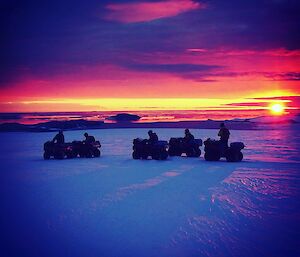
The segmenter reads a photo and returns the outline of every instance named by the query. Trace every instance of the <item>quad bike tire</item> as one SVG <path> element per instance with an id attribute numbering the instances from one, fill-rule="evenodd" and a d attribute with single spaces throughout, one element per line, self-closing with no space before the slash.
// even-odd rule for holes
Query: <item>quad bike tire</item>
<path id="1" fill-rule="evenodd" d="M 196 149 L 195 157 L 200 157 L 201 155 L 201 150 L 200 149 Z"/>
<path id="2" fill-rule="evenodd" d="M 101 153 L 99 149 L 98 150 L 97 148 L 93 150 L 93 156 L 96 157 L 100 157 Z"/>
<path id="3" fill-rule="evenodd" d="M 93 153 L 92 150 L 88 150 L 85 154 L 85 157 L 88 158 L 92 158 L 93 157 Z"/>
<path id="4" fill-rule="evenodd" d="M 233 151 L 229 149 L 226 153 L 226 157 L 225 155 L 227 162 L 239 162 L 243 159 L 243 155 L 242 152 L 239 152 Z"/>
<path id="5" fill-rule="evenodd" d="M 136 160 L 141 158 L 140 154 L 136 151 L 133 151 L 132 155 L 133 159 L 135 159 Z"/>
<path id="6" fill-rule="evenodd" d="M 200 157 L 201 153 L 201 150 L 199 149 L 189 149 L 191 150 L 187 151 L 186 155 L 188 156 L 186 157 Z"/>
<path id="7" fill-rule="evenodd" d="M 78 151 L 72 151 L 72 155 L 74 159 L 75 158 L 78 156 Z"/>
<path id="8" fill-rule="evenodd" d="M 168 152 L 166 151 L 162 151 L 159 156 L 159 159 L 162 160 L 166 160 L 168 156 Z"/>
<path id="9" fill-rule="evenodd" d="M 79 157 L 82 158 L 84 158 L 86 156 L 84 152 L 82 151 L 79 152 Z"/>
<path id="10" fill-rule="evenodd" d="M 50 158 L 50 154 L 46 152 L 44 152 L 43 157 L 45 160 L 49 160 Z"/>
<path id="11" fill-rule="evenodd" d="M 205 152 L 204 157 L 205 160 L 208 161 L 219 161 L 221 157 L 220 154 L 221 153 L 213 152 L 207 151 L 209 152 Z"/>
<path id="12" fill-rule="evenodd" d="M 54 154 L 54 158 L 57 159 L 62 160 L 60 159 L 64 159 L 65 155 L 63 152 L 58 152 Z"/>
<path id="13" fill-rule="evenodd" d="M 160 159 L 160 154 L 158 153 L 153 153 L 151 157 L 153 158 L 151 159 L 158 160 Z"/>
<path id="14" fill-rule="evenodd" d="M 177 151 L 174 149 L 170 148 L 168 152 L 169 156 L 177 156 L 178 155 L 178 151 Z"/>
<path id="15" fill-rule="evenodd" d="M 76 154 L 72 151 L 71 152 L 67 152 L 66 155 L 68 159 L 71 159 L 76 157 L 78 155 L 74 155 Z"/>
<path id="16" fill-rule="evenodd" d="M 243 154 L 244 153 L 240 152 L 238 157 L 238 161 L 242 161 L 243 159 Z"/>
<path id="17" fill-rule="evenodd" d="M 141 153 L 141 158 L 145 160 L 148 159 L 148 154 L 144 153 Z"/>
<path id="18" fill-rule="evenodd" d="M 155 153 L 152 155 L 152 159 L 159 160 L 163 160 L 167 159 L 168 155 L 168 152 L 166 151 L 162 151 Z"/>

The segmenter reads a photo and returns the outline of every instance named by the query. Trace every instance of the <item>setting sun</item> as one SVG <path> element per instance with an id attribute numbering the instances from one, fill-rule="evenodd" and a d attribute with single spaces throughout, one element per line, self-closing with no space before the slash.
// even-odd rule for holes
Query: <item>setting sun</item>
<path id="1" fill-rule="evenodd" d="M 271 112 L 276 115 L 279 115 L 283 113 L 284 111 L 284 106 L 281 104 L 277 103 L 270 106 L 270 108 Z"/>

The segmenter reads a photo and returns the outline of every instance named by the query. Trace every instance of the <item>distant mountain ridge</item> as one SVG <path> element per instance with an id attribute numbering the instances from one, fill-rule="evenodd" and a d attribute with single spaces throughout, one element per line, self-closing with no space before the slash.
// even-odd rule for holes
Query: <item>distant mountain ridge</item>
<path id="1" fill-rule="evenodd" d="M 292 116 L 264 116 L 248 119 L 246 119 L 252 122 L 261 123 L 269 124 L 272 123 L 292 123 L 300 123 L 300 114 Z"/>
<path id="2" fill-rule="evenodd" d="M 76 130 L 87 129 L 98 129 L 102 127 L 104 123 L 104 121 L 90 121 L 82 119 L 78 119 L 80 120 L 60 121 L 50 121 L 36 124 L 32 125 L 29 125 L 17 123 L 6 123 L 0 124 L 0 131 L 15 131 L 13 132 L 22 131 L 27 131 L 40 132 L 47 131 L 68 130 L 73 130 L 78 129 Z"/>
<path id="3" fill-rule="evenodd" d="M 83 119 L 64 121 L 51 121 L 30 125 L 16 123 L 6 123 L 0 124 L 0 131 L 5 132 L 22 132 L 26 131 L 31 132 L 42 132 L 64 130 L 77 130 L 100 129 L 127 128 L 182 128 L 205 129 L 218 129 L 222 121 L 218 121 L 209 119 L 205 121 L 182 121 L 174 122 L 176 121 L 160 122 L 143 122 L 133 123 L 129 121 L 138 119 L 141 117 L 134 117 L 131 115 L 124 115 L 122 112 L 121 116 L 115 115 L 120 118 L 121 121 L 125 121 L 127 122 L 106 123 L 102 120 L 96 121 L 91 121 Z M 225 122 L 230 129 L 246 130 L 265 129 L 272 123 L 272 130 L 277 125 L 279 126 L 296 124 L 300 124 L 300 114 L 293 117 L 287 116 L 264 116 L 247 119 L 240 119 L 238 118 L 230 120 L 225 120 Z M 111 119 L 115 121 L 115 118 Z"/>

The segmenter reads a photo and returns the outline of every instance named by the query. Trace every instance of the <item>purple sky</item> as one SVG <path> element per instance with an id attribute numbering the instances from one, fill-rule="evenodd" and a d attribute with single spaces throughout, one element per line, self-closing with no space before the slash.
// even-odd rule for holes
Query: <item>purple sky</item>
<path id="1" fill-rule="evenodd" d="M 299 84 L 300 76 L 300 44 L 299 23 L 300 2 L 295 0 L 215 0 L 207 1 L 183 0 L 149 1 L 105 1 L 53 0 L 33 1 L 2 0 L 0 4 L 2 37 L 0 51 L 0 107 L 5 111 L 9 111 L 8 103 L 20 107 L 24 99 L 107 98 L 138 97 L 142 98 L 161 97 L 165 98 L 174 97 L 223 98 L 242 99 L 246 97 L 281 96 L 296 96 L 300 94 Z"/>

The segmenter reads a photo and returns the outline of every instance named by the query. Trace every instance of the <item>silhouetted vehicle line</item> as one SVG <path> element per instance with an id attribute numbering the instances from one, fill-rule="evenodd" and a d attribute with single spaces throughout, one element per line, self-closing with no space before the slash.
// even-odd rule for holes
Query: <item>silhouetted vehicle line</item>
<path id="1" fill-rule="evenodd" d="M 59 144 L 55 143 L 52 141 L 47 141 L 44 145 L 44 154 L 43 156 L 46 161 L 52 157 L 55 159 L 60 159 L 82 157 L 90 158 L 93 157 L 100 157 L 101 153 L 100 151 L 101 145 L 99 141 L 88 143 L 80 141 L 74 141 L 71 143 L 67 143 Z"/>
<path id="2" fill-rule="evenodd" d="M 243 155 L 241 151 L 245 147 L 244 143 L 240 142 L 235 142 L 231 143 L 229 147 L 226 147 L 221 141 L 215 140 L 208 138 L 204 143 L 205 147 L 204 149 L 205 153 L 204 156 L 205 160 L 210 161 L 219 161 L 221 157 L 225 157 L 228 162 L 237 162 L 242 161 L 243 157 Z"/>

